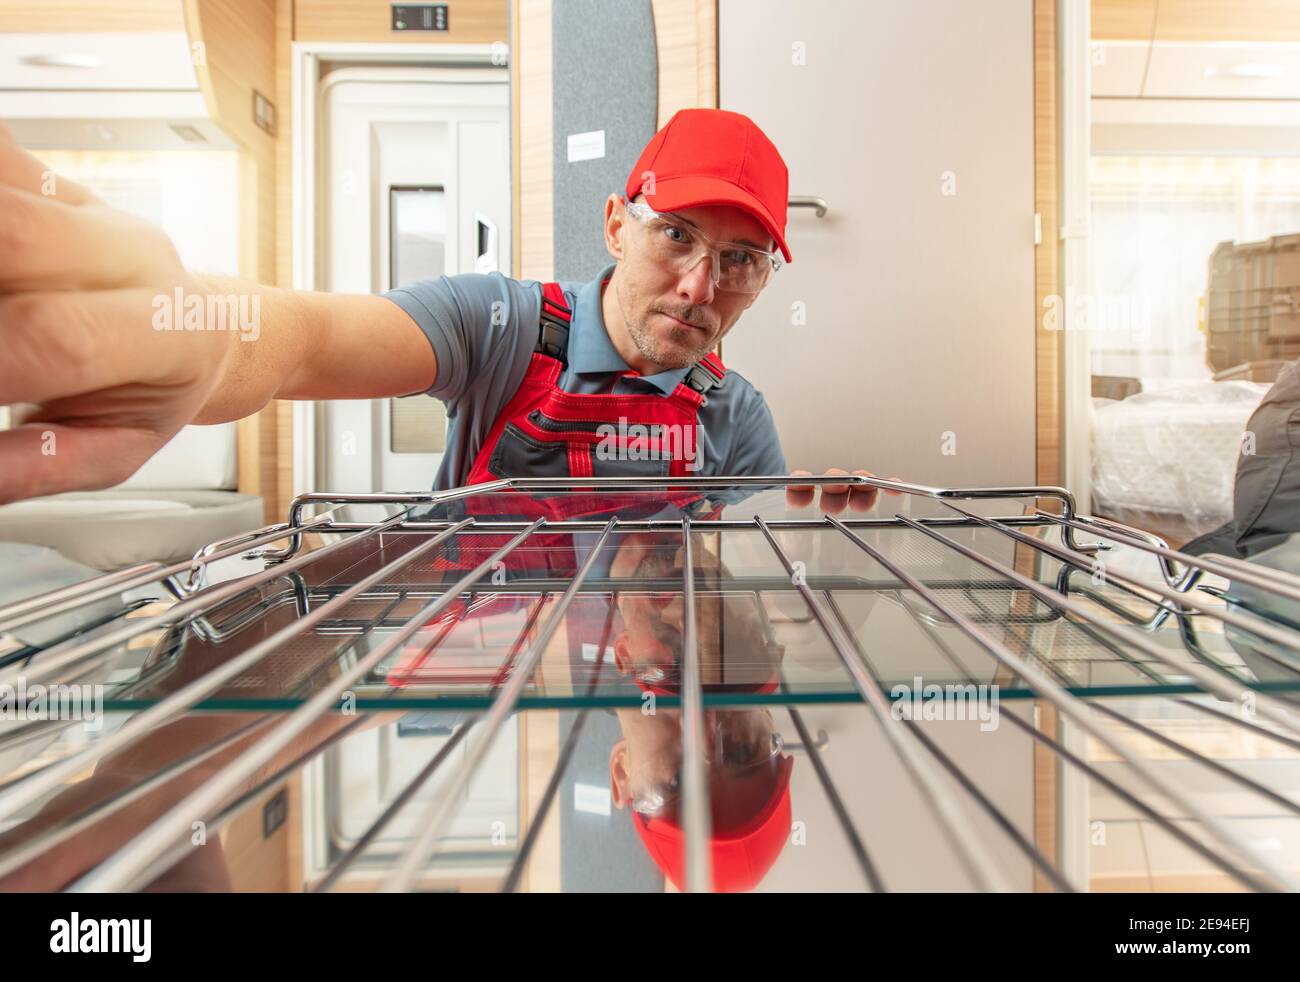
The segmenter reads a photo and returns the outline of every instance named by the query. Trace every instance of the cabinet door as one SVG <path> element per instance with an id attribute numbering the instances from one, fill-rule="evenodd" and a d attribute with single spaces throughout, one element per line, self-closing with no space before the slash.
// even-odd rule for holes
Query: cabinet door
<path id="1" fill-rule="evenodd" d="M 791 195 L 824 197 L 828 211 L 819 219 L 812 208 L 791 208 L 787 236 L 795 261 L 781 270 L 723 343 L 724 360 L 755 383 L 772 405 L 791 468 L 844 466 L 941 486 L 1031 483 L 1034 473 L 1034 228 L 1032 7 L 1029 0 L 887 2 L 723 0 L 720 4 L 720 106 L 748 114 L 769 134 L 788 162 Z"/>

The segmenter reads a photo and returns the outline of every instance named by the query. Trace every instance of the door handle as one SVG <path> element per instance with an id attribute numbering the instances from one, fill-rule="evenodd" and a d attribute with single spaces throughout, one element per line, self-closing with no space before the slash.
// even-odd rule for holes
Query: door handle
<path id="1" fill-rule="evenodd" d="M 792 208 L 814 208 L 816 217 L 821 218 L 825 217 L 828 207 L 826 200 L 819 196 L 793 196 L 789 198 L 788 206 Z"/>
<path id="2" fill-rule="evenodd" d="M 498 270 L 497 248 L 498 250 L 498 231 L 495 222 L 480 212 L 476 212 L 474 226 L 475 258 L 473 272 L 485 274 Z"/>
<path id="3" fill-rule="evenodd" d="M 815 750 L 819 751 L 823 750 L 829 745 L 830 739 L 825 729 L 820 729 L 815 733 L 813 744 Z M 803 753 L 808 750 L 802 742 L 783 742 L 783 748 L 792 753 Z"/>

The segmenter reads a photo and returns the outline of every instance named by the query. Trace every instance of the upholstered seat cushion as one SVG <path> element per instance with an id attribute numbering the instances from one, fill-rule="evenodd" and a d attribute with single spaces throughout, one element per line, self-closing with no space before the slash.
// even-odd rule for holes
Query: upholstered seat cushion
<path id="1" fill-rule="evenodd" d="M 114 489 L 105 491 L 63 494 L 18 502 L 0 507 L 0 540 L 49 546 L 68 558 L 100 570 L 109 570 L 149 560 L 173 561 L 189 557 L 206 543 L 264 526 L 262 498 L 224 490 L 174 490 Z"/>

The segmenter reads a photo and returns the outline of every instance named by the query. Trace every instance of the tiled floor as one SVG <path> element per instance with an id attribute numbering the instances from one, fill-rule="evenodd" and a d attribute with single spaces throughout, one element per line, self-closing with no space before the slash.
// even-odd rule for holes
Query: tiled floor
<path id="1" fill-rule="evenodd" d="M 1237 891 L 1244 887 L 1148 817 L 1096 783 L 1090 789 L 1089 861 L 1091 890 L 1111 892 Z M 1125 741 L 1188 793 L 1193 803 L 1213 815 L 1282 868 L 1300 872 L 1300 815 L 1197 763 L 1139 736 Z M 1151 705 L 1130 701 L 1121 711 L 1300 804 L 1300 753 L 1277 742 L 1258 737 L 1239 727 L 1206 718 L 1169 716 L 1167 702 L 1158 714 L 1150 714 Z M 1141 786 L 1128 777 L 1128 768 L 1100 747 L 1092 746 L 1088 756 L 1101 772 L 1134 792 Z M 1175 813 L 1156 795 L 1141 791 L 1141 799 L 1194 836 L 1199 825 Z"/>

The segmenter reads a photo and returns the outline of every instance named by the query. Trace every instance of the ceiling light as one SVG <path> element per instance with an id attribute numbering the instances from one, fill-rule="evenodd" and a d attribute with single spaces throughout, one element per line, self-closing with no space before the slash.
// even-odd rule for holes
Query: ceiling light
<path id="1" fill-rule="evenodd" d="M 209 142 L 205 136 L 197 129 L 191 125 L 179 124 L 169 124 L 172 131 L 184 141 L 192 143 L 205 143 Z"/>
<path id="2" fill-rule="evenodd" d="M 1205 67 L 1203 74 L 1205 78 L 1225 77 L 1247 79 L 1271 79 L 1280 78 L 1285 75 L 1285 69 L 1282 65 L 1259 63 L 1240 63 L 1228 66 L 1212 65 Z"/>
<path id="3" fill-rule="evenodd" d="M 22 64 L 37 67 L 87 69 L 103 67 L 103 60 L 98 56 L 82 53 L 68 52 L 66 53 L 49 53 L 24 56 L 20 60 Z"/>

